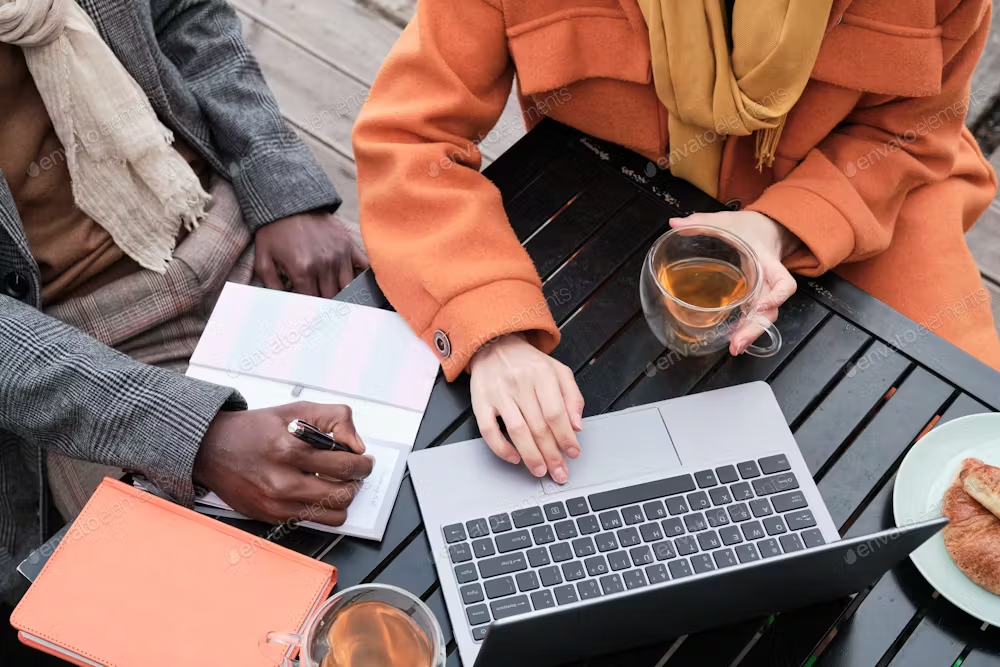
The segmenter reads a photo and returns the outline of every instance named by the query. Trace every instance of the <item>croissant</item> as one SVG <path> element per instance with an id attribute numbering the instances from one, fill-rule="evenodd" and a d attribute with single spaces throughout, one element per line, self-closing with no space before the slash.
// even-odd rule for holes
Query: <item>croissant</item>
<path id="1" fill-rule="evenodd" d="M 956 479 L 946 492 L 943 501 L 943 513 L 951 522 L 942 530 L 946 548 L 955 563 L 973 582 L 992 593 L 1000 595 L 1000 468 L 990 466 L 977 459 L 969 458 L 964 460 Z"/>

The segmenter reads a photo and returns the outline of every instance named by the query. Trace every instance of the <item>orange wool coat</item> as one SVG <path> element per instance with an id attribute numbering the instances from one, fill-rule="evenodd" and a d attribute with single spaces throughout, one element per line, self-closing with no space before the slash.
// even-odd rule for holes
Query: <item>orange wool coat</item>
<path id="1" fill-rule="evenodd" d="M 557 345 L 559 332 L 545 304 L 536 270 L 508 224 L 498 191 L 479 171 L 480 156 L 473 143 L 488 134 L 501 114 L 515 75 L 526 122 L 533 125 L 543 114 L 666 164 L 667 116 L 652 83 L 648 34 L 636 0 L 419 0 L 417 14 L 385 61 L 352 136 L 357 163 L 362 233 L 380 284 L 390 302 L 430 345 L 438 329 L 450 337 L 451 355 L 441 360 L 448 379 L 456 378 L 480 344 L 505 332 L 524 331 L 546 353 Z M 994 198 L 997 179 L 964 125 L 973 70 L 988 35 L 990 0 L 836 0 L 811 82 L 788 118 L 772 169 L 756 171 L 752 137 L 727 139 L 720 181 L 720 198 L 772 217 L 796 234 L 808 248 L 787 259 L 790 270 L 812 277 L 831 269 L 924 326 L 999 369 L 1000 343 L 993 327 L 988 297 L 963 235 Z"/>

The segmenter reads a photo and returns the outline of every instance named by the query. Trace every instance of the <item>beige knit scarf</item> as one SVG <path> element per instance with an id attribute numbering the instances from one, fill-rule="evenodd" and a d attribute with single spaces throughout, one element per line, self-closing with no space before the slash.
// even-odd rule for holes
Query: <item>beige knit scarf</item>
<path id="1" fill-rule="evenodd" d="M 172 133 L 160 123 L 145 94 L 102 39 L 90 18 L 73 0 L 0 0 L 0 41 L 21 47 L 30 71 L 65 152 L 75 203 L 84 212 L 107 231 L 120 249 L 143 267 L 163 274 L 170 260 L 181 224 L 192 230 L 203 216 L 209 198 L 190 166 L 172 146 Z"/>

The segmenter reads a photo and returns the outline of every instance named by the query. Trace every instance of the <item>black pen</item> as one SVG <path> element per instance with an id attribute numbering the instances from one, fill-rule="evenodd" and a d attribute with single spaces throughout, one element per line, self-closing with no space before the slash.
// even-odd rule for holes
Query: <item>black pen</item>
<path id="1" fill-rule="evenodd" d="M 317 449 L 350 453 L 355 453 L 349 447 L 337 441 L 330 435 L 321 431 L 320 429 L 304 421 L 296 419 L 289 423 L 288 428 L 289 433 L 313 447 Z"/>

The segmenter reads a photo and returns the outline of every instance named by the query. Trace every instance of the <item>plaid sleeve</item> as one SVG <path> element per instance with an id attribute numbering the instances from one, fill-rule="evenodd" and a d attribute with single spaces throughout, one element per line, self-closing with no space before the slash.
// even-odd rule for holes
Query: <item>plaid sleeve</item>
<path id="1" fill-rule="evenodd" d="M 211 421 L 222 408 L 246 409 L 245 402 L 237 392 L 134 361 L 72 327 L 10 297 L 0 295 L 0 427 L 26 441 L 77 458 L 142 472 L 179 502 L 190 506 L 194 499 L 192 472 L 195 456 Z"/>
<path id="2" fill-rule="evenodd" d="M 210 125 L 214 141 L 229 171 L 229 177 L 237 192 L 247 224 L 252 232 L 267 224 L 294 214 L 315 210 L 335 210 L 342 201 L 334 187 L 309 150 L 285 122 L 254 58 L 242 38 L 240 22 L 235 12 L 225 0 L 150 0 L 159 47 L 177 68 L 197 100 Z"/>

